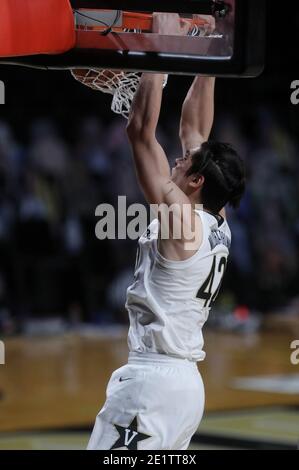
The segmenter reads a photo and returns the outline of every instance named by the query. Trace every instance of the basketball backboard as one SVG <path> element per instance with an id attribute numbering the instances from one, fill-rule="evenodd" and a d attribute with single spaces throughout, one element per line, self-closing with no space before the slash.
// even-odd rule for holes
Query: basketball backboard
<path id="1" fill-rule="evenodd" d="M 75 36 L 75 46 L 63 53 L 41 54 L 5 59 L 6 63 L 59 69 L 76 68 L 101 68 L 148 71 L 181 74 L 203 74 L 219 76 L 256 76 L 263 70 L 264 57 L 265 0 L 183 0 L 179 2 L 140 0 L 70 0 L 73 9 Z M 151 20 L 153 11 L 175 12 L 190 21 L 190 34 L 186 36 L 164 36 L 151 32 Z M 215 16 L 215 29 L 207 33 L 203 24 L 196 25 L 195 16 L 201 14 Z"/>

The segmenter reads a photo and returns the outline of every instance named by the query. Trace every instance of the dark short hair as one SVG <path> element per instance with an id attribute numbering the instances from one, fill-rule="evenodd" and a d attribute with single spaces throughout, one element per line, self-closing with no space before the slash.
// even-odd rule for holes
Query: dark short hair
<path id="1" fill-rule="evenodd" d="M 204 207 L 214 213 L 218 213 L 227 203 L 236 209 L 239 205 L 245 190 L 245 168 L 244 163 L 240 156 L 230 144 L 209 141 L 202 144 L 200 149 L 192 155 L 192 164 L 185 176 L 190 176 L 194 174 L 202 175 L 205 179 L 202 190 L 201 195 L 202 202 Z"/>

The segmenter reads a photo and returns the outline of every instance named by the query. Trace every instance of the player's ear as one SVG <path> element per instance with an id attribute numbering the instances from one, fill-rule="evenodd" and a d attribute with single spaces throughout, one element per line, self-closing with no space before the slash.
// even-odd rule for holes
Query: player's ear
<path id="1" fill-rule="evenodd" d="M 195 174 L 193 175 L 191 175 L 190 178 L 189 185 L 195 190 L 199 189 L 203 186 L 204 182 L 205 179 L 203 175 Z"/>

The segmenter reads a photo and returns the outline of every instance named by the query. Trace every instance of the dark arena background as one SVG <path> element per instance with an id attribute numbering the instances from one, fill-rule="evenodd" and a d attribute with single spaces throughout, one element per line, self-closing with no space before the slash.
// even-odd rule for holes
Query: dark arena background
<path id="1" fill-rule="evenodd" d="M 110 203 L 116 207 L 118 195 L 127 195 L 127 205 L 144 201 L 136 182 L 125 130 L 126 121 L 110 111 L 111 96 L 86 88 L 74 80 L 69 71 L 47 71 L 0 64 L 0 79 L 5 85 L 5 104 L 0 106 L 0 336 L 5 354 L 5 364 L 0 364 L 0 450 L 82 450 L 86 448 L 96 414 L 104 402 L 106 386 L 112 371 L 126 362 L 128 321 L 124 306 L 126 289 L 132 279 L 136 250 L 136 240 L 97 240 L 95 233 L 96 222 L 95 209 L 100 203 Z M 206 360 L 198 364 L 205 384 L 206 408 L 203 421 L 192 441 L 190 449 L 297 449 L 299 441 L 299 106 L 299 84 L 291 84 L 299 79 L 298 54 L 294 37 L 299 28 L 299 5 L 283 13 L 269 1 L 267 16 L 267 46 L 265 70 L 260 77 L 253 79 L 219 78 L 216 85 L 214 139 L 232 142 L 246 160 L 248 184 L 246 193 L 238 213 L 228 212 L 233 238 L 230 260 L 222 291 L 204 329 Z M 178 136 L 180 109 L 192 77 L 170 76 L 164 95 L 158 137 L 171 159 L 181 154 Z"/>

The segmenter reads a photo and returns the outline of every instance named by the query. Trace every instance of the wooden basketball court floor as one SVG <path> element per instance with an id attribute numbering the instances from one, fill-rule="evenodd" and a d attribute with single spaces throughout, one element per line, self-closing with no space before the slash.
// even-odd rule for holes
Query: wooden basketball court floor
<path id="1" fill-rule="evenodd" d="M 5 365 L 0 365 L 0 449 L 80 449 L 85 447 L 97 412 L 105 400 L 105 387 L 112 371 L 125 363 L 127 358 L 126 329 L 101 330 L 93 328 L 51 337 L 18 337 L 5 340 Z M 292 365 L 290 343 L 299 337 L 298 322 L 290 328 L 279 325 L 264 328 L 262 332 L 246 335 L 218 332 L 207 330 L 205 334 L 205 348 L 207 355 L 205 362 L 198 364 L 205 384 L 206 398 L 206 410 L 204 419 L 192 443 L 191 448 L 297 448 L 299 441 L 299 366 Z"/>

